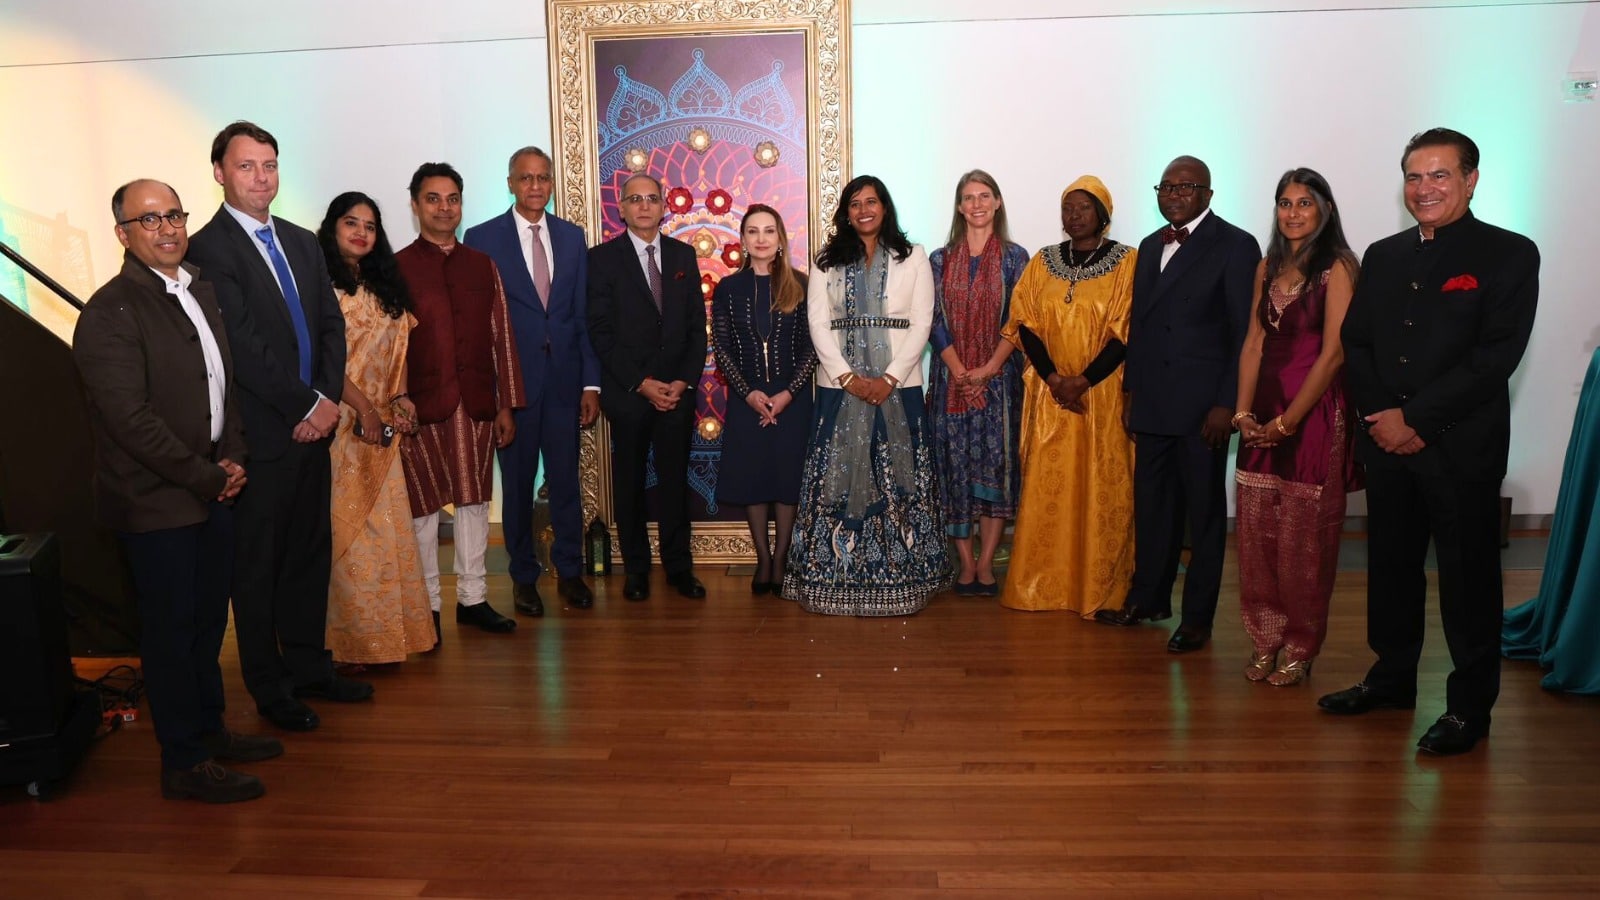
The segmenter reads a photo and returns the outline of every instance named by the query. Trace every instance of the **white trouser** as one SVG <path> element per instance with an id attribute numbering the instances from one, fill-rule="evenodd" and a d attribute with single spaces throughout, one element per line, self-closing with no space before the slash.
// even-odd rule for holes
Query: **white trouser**
<path id="1" fill-rule="evenodd" d="M 489 529 L 489 503 L 456 507 L 454 521 L 454 570 L 457 580 L 457 600 L 461 606 L 473 606 L 486 602 L 486 576 L 485 561 Z M 413 529 L 417 540 L 422 569 L 431 609 L 436 612 L 441 609 L 440 574 L 438 559 L 438 537 L 440 513 L 436 511 L 430 515 L 413 519 Z"/>

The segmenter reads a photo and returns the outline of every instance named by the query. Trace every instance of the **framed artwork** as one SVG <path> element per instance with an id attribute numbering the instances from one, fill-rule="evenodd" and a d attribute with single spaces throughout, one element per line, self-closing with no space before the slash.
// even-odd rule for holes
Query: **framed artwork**
<path id="1" fill-rule="evenodd" d="M 618 205 L 621 186 L 636 172 L 660 179 L 666 192 L 662 233 L 688 243 L 697 253 L 707 311 L 717 281 L 740 267 L 738 226 L 748 205 L 761 202 L 779 210 L 789 231 L 790 260 L 802 268 L 825 236 L 828 217 L 848 176 L 848 0 L 547 0 L 557 213 L 584 228 L 591 246 L 623 234 Z M 728 391 L 709 350 L 696 393 L 689 480 L 696 562 L 741 562 L 753 557 L 742 509 L 720 507 L 715 496 Z M 585 522 L 596 516 L 612 525 L 610 439 L 605 419 L 584 434 L 580 456 Z"/>

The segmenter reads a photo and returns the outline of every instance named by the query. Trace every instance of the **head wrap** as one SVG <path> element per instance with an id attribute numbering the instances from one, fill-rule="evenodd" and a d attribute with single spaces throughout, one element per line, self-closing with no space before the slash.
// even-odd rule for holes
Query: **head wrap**
<path id="1" fill-rule="evenodd" d="M 1064 203 L 1068 194 L 1074 191 L 1081 190 L 1095 197 L 1104 206 L 1109 220 L 1113 212 L 1113 206 L 1111 194 L 1102 181 L 1094 175 L 1083 175 L 1070 184 L 1062 193 L 1060 200 Z"/>

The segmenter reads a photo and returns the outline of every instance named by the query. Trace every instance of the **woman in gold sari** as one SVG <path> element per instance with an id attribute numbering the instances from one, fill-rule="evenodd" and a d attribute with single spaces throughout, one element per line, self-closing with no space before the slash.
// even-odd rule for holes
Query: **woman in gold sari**
<path id="1" fill-rule="evenodd" d="M 1029 263 L 1013 293 L 1009 318 L 1002 335 L 1024 350 L 1030 364 L 1023 377 L 1024 401 L 1020 448 L 1022 483 L 1009 570 L 1001 600 L 1002 605 L 1022 610 L 1070 610 L 1090 619 L 1099 608 L 1119 606 L 1128 589 L 1133 569 L 1132 443 L 1123 425 L 1122 363 L 1127 338 L 1136 250 L 1107 238 L 1113 204 L 1108 190 L 1095 176 L 1082 176 L 1061 194 L 1061 220 L 1067 241 L 1042 249 Z"/>
<path id="2" fill-rule="evenodd" d="M 400 435 L 416 431 L 416 411 L 405 394 L 405 363 L 409 332 L 416 322 L 410 311 L 411 302 L 384 231 L 376 202 L 360 192 L 346 192 L 333 200 L 317 233 L 346 323 L 347 359 L 339 425 L 332 444 L 332 567 L 326 631 L 327 646 L 336 662 L 347 664 L 379 664 L 403 661 L 409 653 L 428 651 L 437 645 L 437 630 L 424 588 L 400 456 Z"/>

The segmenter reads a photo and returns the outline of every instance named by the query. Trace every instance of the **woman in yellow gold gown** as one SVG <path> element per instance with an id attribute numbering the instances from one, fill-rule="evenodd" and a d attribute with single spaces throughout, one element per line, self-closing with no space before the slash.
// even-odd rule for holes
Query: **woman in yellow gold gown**
<path id="1" fill-rule="evenodd" d="M 1133 447 L 1123 423 L 1122 363 L 1128 331 L 1136 250 L 1107 238 L 1113 204 L 1108 189 L 1094 176 L 1083 176 L 1068 187 L 1061 197 L 1062 225 L 1068 240 L 1040 251 L 1030 261 L 1014 291 L 1003 335 L 1024 350 L 1030 363 L 1023 376 L 1023 410 L 1020 447 L 1022 487 L 1002 605 L 1023 610 L 1070 610 L 1090 619 L 1099 608 L 1118 608 L 1129 587 L 1133 569 Z"/>
<path id="2" fill-rule="evenodd" d="M 416 431 L 415 409 L 405 395 L 405 364 L 409 334 L 415 323 L 408 294 L 384 231 L 376 203 L 364 194 L 351 191 L 333 199 L 318 234 L 346 323 L 347 361 L 340 420 L 331 446 L 332 484 L 332 564 L 325 643 L 337 663 L 379 664 L 403 661 L 409 653 L 429 651 L 438 639 L 424 586 L 400 456 L 400 435 Z"/>

